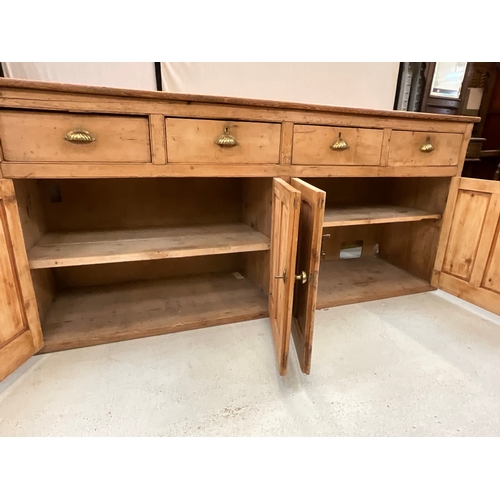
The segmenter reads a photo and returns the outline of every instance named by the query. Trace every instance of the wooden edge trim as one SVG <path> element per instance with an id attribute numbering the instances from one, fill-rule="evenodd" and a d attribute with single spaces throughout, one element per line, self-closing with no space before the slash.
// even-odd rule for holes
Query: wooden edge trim
<path id="1" fill-rule="evenodd" d="M 439 288 L 449 293 L 483 308 L 496 314 L 500 314 L 500 295 L 492 291 L 476 286 L 454 277 L 446 273 L 441 273 L 439 280 Z"/>
<path id="2" fill-rule="evenodd" d="M 152 164 L 164 164 L 167 162 L 166 143 L 166 136 L 165 117 L 161 114 L 150 114 L 149 118 L 150 140 Z"/>
<path id="3" fill-rule="evenodd" d="M 316 104 L 309 104 L 294 102 L 228 97 L 193 94 L 188 94 L 142 90 L 134 90 L 105 87 L 55 83 L 14 79 L 9 79 L 0 80 L 0 89 L 26 89 L 46 92 L 51 98 L 54 93 L 70 93 L 103 96 L 115 96 L 148 99 L 206 103 L 229 104 L 244 106 L 320 111 L 340 113 L 354 113 L 359 115 L 397 117 L 419 120 L 428 120 L 448 122 L 457 122 L 474 123 L 480 121 L 479 117 L 456 115 L 452 116 L 426 113 L 388 110 L 376 110 L 365 108 L 355 108 Z"/>
<path id="4" fill-rule="evenodd" d="M 292 161 L 293 137 L 293 128 L 294 126 L 293 122 L 283 122 L 281 126 L 280 156 L 280 164 L 285 165 L 290 165 Z"/>
<path id="5" fill-rule="evenodd" d="M 438 247 L 432 274 L 431 285 L 438 288 L 439 276 L 441 272 L 444 260 L 452 223 L 454 215 L 454 211 L 458 195 L 461 180 L 458 176 L 452 179 L 449 191 L 447 203 L 443 215 Z"/>

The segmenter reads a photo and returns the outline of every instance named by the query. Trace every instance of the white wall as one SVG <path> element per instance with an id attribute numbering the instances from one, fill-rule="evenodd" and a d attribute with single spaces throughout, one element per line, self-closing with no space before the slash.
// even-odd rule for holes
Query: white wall
<path id="1" fill-rule="evenodd" d="M 228 63 L 204 63 L 162 63 L 163 89 L 167 91 L 255 98 L 380 109 L 393 109 L 399 67 L 399 63 Z"/>
<path id="2" fill-rule="evenodd" d="M 63 83 L 68 83 L 99 86 L 147 90 L 156 90 L 156 81 L 154 63 L 144 62 L 77 62 L 53 62 L 14 62 L 12 63 L 2 63 L 6 77 Z"/>

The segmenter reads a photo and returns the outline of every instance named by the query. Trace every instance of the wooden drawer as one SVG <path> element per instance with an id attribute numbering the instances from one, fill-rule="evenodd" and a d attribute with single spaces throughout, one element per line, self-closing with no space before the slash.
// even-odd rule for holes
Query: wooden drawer
<path id="1" fill-rule="evenodd" d="M 148 119 L 144 117 L 129 117 L 64 113 L 24 112 L 1 111 L 0 116 L 0 137 L 5 161 L 22 162 L 70 162 L 74 161 L 93 162 L 151 162 L 151 157 Z M 90 142 L 72 142 L 67 140 L 68 132 L 82 130 L 89 132 L 94 140 Z"/>
<path id="2" fill-rule="evenodd" d="M 338 127 L 320 126 L 294 125 L 292 163 L 307 165 L 379 165 L 381 156 L 383 130 L 371 129 Z M 339 133 L 341 138 L 349 148 L 332 150 L 331 146 L 339 140 Z"/>
<path id="3" fill-rule="evenodd" d="M 463 134 L 449 133 L 434 133 L 402 131 L 393 131 L 391 135 L 388 162 L 388 166 L 447 166 L 458 165 L 459 155 L 463 138 Z M 422 152 L 421 149 L 428 139 L 435 150 L 431 152 Z"/>
<path id="4" fill-rule="evenodd" d="M 239 122 L 230 122 L 218 120 L 205 120 L 168 118 L 166 121 L 167 149 L 168 162 L 175 163 L 268 163 L 275 164 L 279 163 L 281 125 L 269 123 Z M 224 132 L 225 127 L 228 127 L 228 133 L 236 139 L 238 145 L 230 147 L 223 147 L 214 143 Z"/>

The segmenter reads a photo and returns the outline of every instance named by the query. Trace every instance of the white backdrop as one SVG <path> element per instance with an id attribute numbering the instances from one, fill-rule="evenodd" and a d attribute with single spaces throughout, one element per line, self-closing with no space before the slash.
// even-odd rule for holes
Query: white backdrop
<path id="1" fill-rule="evenodd" d="M 164 91 L 243 97 L 381 109 L 393 109 L 399 63 L 218 63 L 162 63 L 162 81 Z M 135 89 L 156 90 L 154 63 L 3 63 L 6 77 L 66 83 L 73 83 Z"/>
<path id="2" fill-rule="evenodd" d="M 147 90 L 156 90 L 156 81 L 154 63 L 134 62 L 119 63 L 99 62 L 80 63 L 64 62 L 49 63 L 45 62 L 15 62 L 11 63 L 2 63 L 6 77 L 53 82 L 136 89 Z"/>
<path id="3" fill-rule="evenodd" d="M 380 109 L 393 109 L 399 68 L 400 63 L 208 63 L 162 63 L 163 90 L 191 93 L 255 98 Z"/>

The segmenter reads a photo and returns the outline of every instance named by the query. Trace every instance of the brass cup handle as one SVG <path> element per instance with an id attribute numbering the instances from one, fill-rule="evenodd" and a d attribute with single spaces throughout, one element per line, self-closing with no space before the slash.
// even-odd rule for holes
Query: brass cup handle
<path id="1" fill-rule="evenodd" d="M 223 134 L 222 134 L 215 140 L 215 144 L 221 147 L 226 148 L 230 148 L 234 147 L 238 145 L 238 142 L 234 136 L 229 133 L 229 128 L 227 125 L 224 129 Z"/>
<path id="2" fill-rule="evenodd" d="M 435 149 L 431 143 L 430 137 L 427 137 L 427 138 L 424 144 L 421 146 L 420 151 L 424 153 L 429 153 L 433 151 Z"/>
<path id="3" fill-rule="evenodd" d="M 340 132 L 338 138 L 330 147 L 333 151 L 343 151 L 349 149 L 350 146 L 348 144 L 341 136 Z"/>
<path id="4" fill-rule="evenodd" d="M 69 142 L 84 144 L 96 141 L 96 139 L 89 131 L 78 129 L 68 132 L 64 139 Z"/>

